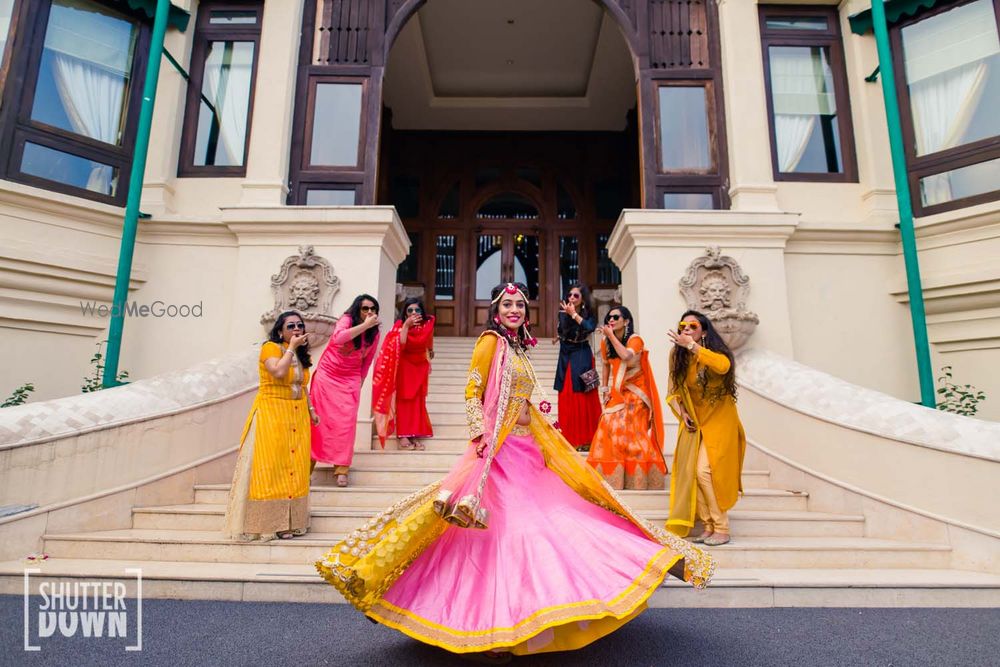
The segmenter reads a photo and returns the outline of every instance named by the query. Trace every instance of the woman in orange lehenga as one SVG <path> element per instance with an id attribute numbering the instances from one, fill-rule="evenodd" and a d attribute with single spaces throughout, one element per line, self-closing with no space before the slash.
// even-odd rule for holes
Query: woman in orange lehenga
<path id="1" fill-rule="evenodd" d="M 369 618 L 426 643 L 457 653 L 480 653 L 481 660 L 499 662 L 521 654 L 577 649 L 616 630 L 641 612 L 668 572 L 701 587 L 713 576 L 713 559 L 693 545 L 649 524 L 624 505 L 530 401 L 537 382 L 526 349 L 535 343 L 527 331 L 527 288 L 521 284 L 499 285 L 493 289 L 487 329 L 476 342 L 465 393 L 471 444 L 447 476 L 401 500 L 348 535 L 315 565 L 323 577 Z"/>
<path id="2" fill-rule="evenodd" d="M 605 337 L 600 349 L 603 357 L 602 386 L 604 409 L 587 461 L 600 472 L 613 489 L 663 490 L 665 486 L 666 466 L 663 455 L 663 421 L 658 392 L 642 339 L 634 333 L 631 313 L 626 307 L 615 307 L 608 312 L 601 330 Z"/>

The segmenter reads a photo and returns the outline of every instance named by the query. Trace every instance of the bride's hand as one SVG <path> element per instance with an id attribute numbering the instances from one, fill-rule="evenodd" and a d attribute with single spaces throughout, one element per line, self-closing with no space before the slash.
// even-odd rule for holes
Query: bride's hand
<path id="1" fill-rule="evenodd" d="M 478 436 L 478 437 L 472 441 L 476 444 L 476 452 L 477 456 L 481 458 L 484 456 L 485 448 L 485 443 L 482 438 L 482 436 Z"/>

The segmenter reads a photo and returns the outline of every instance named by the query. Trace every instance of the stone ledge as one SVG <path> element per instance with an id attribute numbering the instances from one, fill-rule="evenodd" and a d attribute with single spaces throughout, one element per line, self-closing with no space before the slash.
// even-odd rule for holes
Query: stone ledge
<path id="1" fill-rule="evenodd" d="M 1000 424 L 929 409 L 853 384 L 768 351 L 747 349 L 738 356 L 739 384 L 769 400 L 804 414 L 847 428 L 894 440 L 948 452 L 1000 462 Z"/>

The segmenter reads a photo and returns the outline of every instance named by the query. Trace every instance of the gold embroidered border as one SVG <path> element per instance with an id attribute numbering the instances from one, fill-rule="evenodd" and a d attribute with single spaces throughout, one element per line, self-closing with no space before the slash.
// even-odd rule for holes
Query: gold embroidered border
<path id="1" fill-rule="evenodd" d="M 610 601 L 588 600 L 541 609 L 512 627 L 470 631 L 456 630 L 433 622 L 383 600 L 376 602 L 366 614 L 373 619 L 420 641 L 460 653 L 483 651 L 517 645 L 549 628 L 573 622 L 598 619 L 610 616 L 619 619 L 626 618 L 642 605 L 662 582 L 668 571 L 681 557 L 664 547 L 651 559 L 644 570 L 625 590 Z"/>

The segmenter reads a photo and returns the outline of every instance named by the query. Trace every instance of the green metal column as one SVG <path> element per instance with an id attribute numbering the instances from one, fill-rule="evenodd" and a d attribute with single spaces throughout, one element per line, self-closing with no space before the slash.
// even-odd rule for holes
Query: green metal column
<path id="1" fill-rule="evenodd" d="M 935 409 L 936 403 L 925 313 L 911 203 L 911 194 L 908 181 L 903 139 L 893 63 L 883 0 L 872 0 L 872 19 L 882 79 L 882 87 L 886 112 L 895 185 L 899 214 L 899 223 L 907 280 L 909 300 L 922 405 Z"/>
<path id="2" fill-rule="evenodd" d="M 132 163 L 113 300 L 105 369 L 102 378 L 102 386 L 106 388 L 118 385 L 117 379 L 125 311 L 138 223 L 140 199 L 142 189 L 161 59 L 171 0 L 157 0 L 154 22 Z"/>

